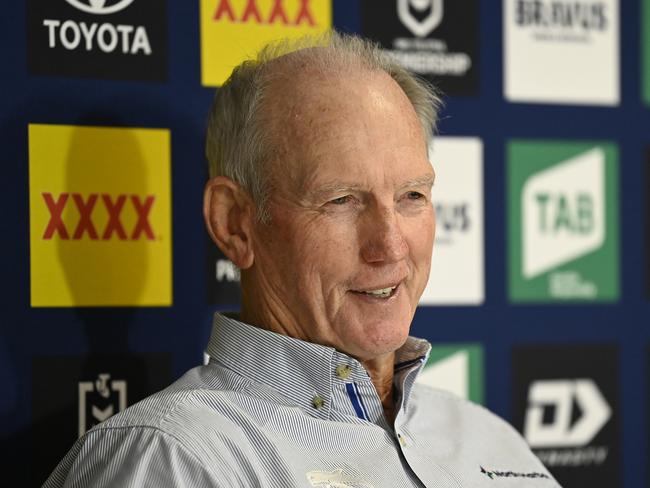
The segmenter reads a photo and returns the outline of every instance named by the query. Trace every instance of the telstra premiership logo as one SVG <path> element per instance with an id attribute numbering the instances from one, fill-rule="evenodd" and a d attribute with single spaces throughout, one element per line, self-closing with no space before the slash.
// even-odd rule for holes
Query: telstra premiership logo
<path id="1" fill-rule="evenodd" d="M 107 5 L 106 0 L 88 0 L 86 3 L 79 0 L 66 0 L 67 3 L 78 9 L 87 13 L 102 15 L 110 14 L 118 12 L 128 7 L 135 0 L 120 0 L 114 3 Z"/>
<path id="2" fill-rule="evenodd" d="M 155 195 L 148 195 L 142 198 L 136 195 L 119 195 L 114 198 L 108 194 L 89 194 L 87 198 L 78 193 L 62 193 L 55 197 L 52 193 L 43 192 L 42 196 L 50 214 L 50 218 L 43 235 L 43 239 L 48 240 L 57 235 L 62 239 L 80 240 L 86 234 L 90 240 L 108 240 L 114 236 L 121 240 L 137 240 L 141 238 L 153 240 L 155 236 L 149 218 L 150 213 L 155 200 Z M 79 214 L 79 218 L 73 232 L 69 232 L 62 218 L 63 213 L 69 202 L 73 202 Z M 97 227 L 94 223 L 92 217 L 93 211 L 98 201 L 101 201 L 108 215 L 108 220 L 102 232 L 98 233 Z M 127 232 L 121 218 L 122 211 L 127 203 L 127 197 L 137 216 L 137 221 L 131 232 Z"/>
<path id="3" fill-rule="evenodd" d="M 444 0 L 397 0 L 397 12 L 400 20 L 416 37 L 426 37 L 440 24 L 443 18 L 443 10 Z M 427 8 L 429 11 L 422 19 L 421 14 L 427 11 Z M 417 17 L 413 14 L 411 9 L 418 13 Z"/>

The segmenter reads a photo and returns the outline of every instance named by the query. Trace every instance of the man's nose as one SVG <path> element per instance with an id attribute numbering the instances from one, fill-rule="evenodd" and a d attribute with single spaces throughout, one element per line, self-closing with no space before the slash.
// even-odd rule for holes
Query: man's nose
<path id="1" fill-rule="evenodd" d="M 408 253 L 408 245 L 406 241 L 400 224 L 399 217 L 393 208 L 384 207 L 375 209 L 368 214 L 366 220 L 363 231 L 361 254 L 365 262 L 372 263 L 392 263 L 400 261 L 406 257 Z"/>

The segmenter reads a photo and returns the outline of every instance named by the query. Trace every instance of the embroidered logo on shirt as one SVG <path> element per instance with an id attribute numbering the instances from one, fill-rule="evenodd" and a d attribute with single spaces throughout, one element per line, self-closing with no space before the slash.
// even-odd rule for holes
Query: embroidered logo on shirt
<path id="1" fill-rule="evenodd" d="M 491 479 L 498 478 L 537 478 L 550 479 L 550 476 L 544 473 L 538 472 L 517 472 L 509 471 L 487 470 L 480 465 L 480 472 L 484 474 Z"/>
<path id="2" fill-rule="evenodd" d="M 343 473 L 343 469 L 337 469 L 333 471 L 312 471 L 305 473 L 312 487 L 327 488 L 374 488 L 373 485 L 354 477 Z"/>

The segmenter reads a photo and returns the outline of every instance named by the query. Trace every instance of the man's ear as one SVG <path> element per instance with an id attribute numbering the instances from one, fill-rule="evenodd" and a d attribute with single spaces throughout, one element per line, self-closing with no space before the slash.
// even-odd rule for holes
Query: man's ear
<path id="1" fill-rule="evenodd" d="M 207 181 L 204 193 L 204 218 L 209 235 L 223 253 L 228 258 L 240 269 L 246 269 L 253 265 L 254 259 L 251 235 L 252 226 L 255 215 L 253 201 L 244 188 L 229 178 L 222 176 L 217 176 Z"/>

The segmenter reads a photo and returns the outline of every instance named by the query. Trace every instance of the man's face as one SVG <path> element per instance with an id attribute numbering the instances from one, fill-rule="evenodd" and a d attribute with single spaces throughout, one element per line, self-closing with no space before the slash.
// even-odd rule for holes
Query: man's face
<path id="1" fill-rule="evenodd" d="M 280 150 L 271 170 L 273 187 L 269 200 L 270 224 L 255 224 L 253 274 L 261 297 L 254 299 L 264 310 L 257 311 L 281 324 L 287 334 L 309 341 L 334 347 L 361 360 L 377 358 L 398 349 L 406 340 L 413 315 L 428 278 L 435 224 L 431 195 L 434 172 L 428 160 L 423 134 L 412 106 L 398 85 L 385 73 L 367 73 L 325 80 L 304 76 L 290 96 L 279 93 L 269 107 Z"/>

